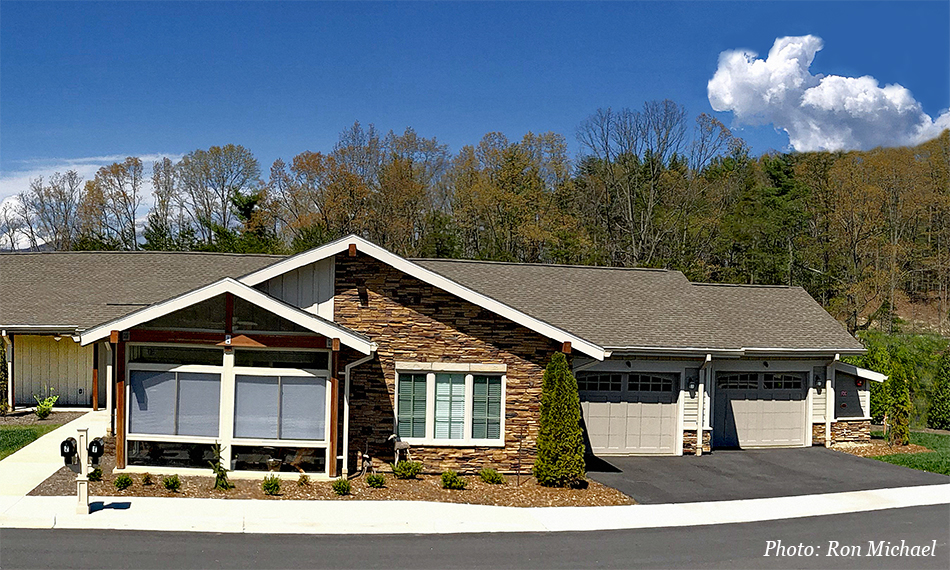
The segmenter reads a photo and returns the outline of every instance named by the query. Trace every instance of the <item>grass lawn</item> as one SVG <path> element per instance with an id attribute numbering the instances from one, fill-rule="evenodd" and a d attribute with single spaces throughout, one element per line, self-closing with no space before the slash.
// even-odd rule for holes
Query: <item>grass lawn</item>
<path id="1" fill-rule="evenodd" d="M 0 426 L 0 459 L 3 459 L 47 433 L 59 427 L 62 424 L 52 424 L 48 425 L 28 426 L 11 425 L 7 426 Z"/>
<path id="2" fill-rule="evenodd" d="M 875 459 L 907 467 L 946 475 L 950 475 L 950 435 L 919 432 L 911 432 L 910 437 L 911 443 L 923 446 L 933 450 L 932 452 L 911 454 L 897 454 L 880 456 Z M 872 436 L 881 437 L 881 432 L 875 432 Z"/>

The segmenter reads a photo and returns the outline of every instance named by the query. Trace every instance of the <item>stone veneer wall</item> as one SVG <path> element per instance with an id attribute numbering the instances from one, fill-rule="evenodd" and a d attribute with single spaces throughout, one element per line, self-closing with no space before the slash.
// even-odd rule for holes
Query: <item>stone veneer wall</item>
<path id="1" fill-rule="evenodd" d="M 696 429 L 690 429 L 688 430 L 684 430 L 683 439 L 683 454 L 688 455 L 695 454 L 696 446 Z M 707 453 L 711 452 L 711 431 L 707 430 L 704 430 L 703 435 L 703 443 L 702 452 Z"/>
<path id="2" fill-rule="evenodd" d="M 351 472 L 357 466 L 358 456 L 367 446 L 376 466 L 383 466 L 393 460 L 393 444 L 387 440 L 394 428 L 395 361 L 507 364 L 507 375 L 505 412 L 509 417 L 505 421 L 504 447 L 411 447 L 412 458 L 423 462 L 425 470 L 430 472 L 452 469 L 468 472 L 490 467 L 509 472 L 519 468 L 524 472 L 530 471 L 534 458 L 543 370 L 553 353 L 561 348 L 559 344 L 524 327 L 398 271 L 362 253 L 355 256 L 337 255 L 334 304 L 334 319 L 337 323 L 370 336 L 379 346 L 375 359 L 354 369 L 351 377 L 350 454 L 348 461 Z M 343 378 L 343 365 L 359 356 L 343 351 L 339 376 Z M 365 290 L 366 305 L 360 302 L 361 289 Z"/>
<path id="3" fill-rule="evenodd" d="M 825 423 L 814 423 L 812 426 L 812 436 L 813 446 L 824 446 L 825 442 L 824 438 L 825 436 Z"/>
<path id="4" fill-rule="evenodd" d="M 831 437 L 832 443 L 870 441 L 870 420 L 847 420 L 841 419 L 831 423 Z M 813 445 L 824 445 L 825 437 L 825 423 L 813 424 L 812 429 Z"/>

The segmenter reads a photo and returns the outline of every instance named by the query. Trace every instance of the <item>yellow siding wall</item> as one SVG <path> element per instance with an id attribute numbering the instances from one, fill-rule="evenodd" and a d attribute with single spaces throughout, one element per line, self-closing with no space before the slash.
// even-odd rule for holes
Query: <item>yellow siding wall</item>
<path id="1" fill-rule="evenodd" d="M 82 347 L 67 336 L 56 342 L 52 336 L 17 335 L 14 340 L 14 368 L 16 405 L 21 406 L 35 405 L 34 394 L 41 395 L 45 394 L 47 385 L 52 389 L 51 394 L 59 396 L 56 406 L 91 406 L 92 394 L 93 346 Z"/>

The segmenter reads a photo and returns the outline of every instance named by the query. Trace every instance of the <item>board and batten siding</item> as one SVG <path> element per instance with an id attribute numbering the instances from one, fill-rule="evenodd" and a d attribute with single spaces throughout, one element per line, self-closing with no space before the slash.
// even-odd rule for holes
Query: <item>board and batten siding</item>
<path id="1" fill-rule="evenodd" d="M 36 402 L 34 395 L 42 397 L 47 394 L 47 385 L 50 389 L 50 394 L 59 396 L 55 406 L 92 406 L 93 346 L 81 346 L 66 335 L 57 341 L 51 336 L 27 335 L 17 335 L 15 339 L 14 361 L 15 389 L 15 397 L 18 405 L 33 406 Z"/>
<path id="2" fill-rule="evenodd" d="M 811 394 L 812 412 L 812 423 L 824 423 L 826 419 L 825 417 L 827 397 L 824 389 L 819 390 L 813 386 L 810 389 Z"/>
<path id="3" fill-rule="evenodd" d="M 329 320 L 333 320 L 333 309 L 335 258 L 331 257 L 305 266 L 275 277 L 257 285 L 257 289 L 284 302 Z"/>

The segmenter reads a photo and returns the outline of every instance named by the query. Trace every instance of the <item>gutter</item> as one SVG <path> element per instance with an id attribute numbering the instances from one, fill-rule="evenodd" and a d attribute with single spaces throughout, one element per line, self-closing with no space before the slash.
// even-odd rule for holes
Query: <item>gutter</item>
<path id="1" fill-rule="evenodd" d="M 867 349 L 859 348 L 808 348 L 746 347 L 734 349 L 691 347 L 629 346 L 627 347 L 607 347 L 607 355 L 617 357 L 642 355 L 657 356 L 680 356 L 704 358 L 710 354 L 718 358 L 762 357 L 771 356 L 785 357 L 792 356 L 800 358 L 813 357 L 827 357 L 835 355 L 856 356 L 865 354 Z"/>
<path id="2" fill-rule="evenodd" d="M 375 352 L 344 366 L 344 372 L 345 383 L 344 394 L 344 404 L 343 427 L 344 437 L 342 449 L 343 463 L 341 473 L 342 478 L 346 478 L 348 474 L 348 466 L 347 461 L 349 450 L 349 443 L 350 395 L 350 388 L 351 384 L 350 373 L 352 369 L 373 359 L 375 355 Z"/>

